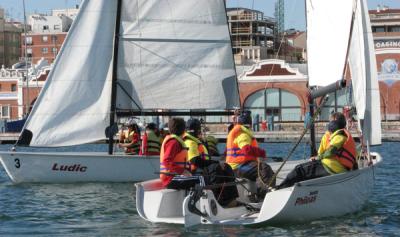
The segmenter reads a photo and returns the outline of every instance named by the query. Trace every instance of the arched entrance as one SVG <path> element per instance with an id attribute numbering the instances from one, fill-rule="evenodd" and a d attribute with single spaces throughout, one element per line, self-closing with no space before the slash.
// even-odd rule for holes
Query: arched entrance
<path id="1" fill-rule="evenodd" d="M 256 92 L 247 97 L 244 103 L 244 108 L 251 111 L 254 118 L 258 114 L 260 121 L 264 119 L 268 120 L 272 119 L 277 122 L 288 121 L 302 121 L 301 104 L 299 98 L 294 94 L 286 90 L 278 88 L 268 88 L 268 89 L 256 91 Z"/>

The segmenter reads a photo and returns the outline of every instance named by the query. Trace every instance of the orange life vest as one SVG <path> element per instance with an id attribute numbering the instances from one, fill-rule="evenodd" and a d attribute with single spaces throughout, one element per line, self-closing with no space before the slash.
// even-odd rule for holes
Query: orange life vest
<path id="1" fill-rule="evenodd" d="M 244 154 L 243 152 L 234 141 L 239 136 L 243 133 L 245 133 L 245 128 L 241 125 L 235 125 L 235 126 L 229 133 L 227 139 L 227 145 L 226 149 L 227 153 L 226 158 L 226 162 L 230 164 L 241 164 L 245 163 L 249 161 L 253 161 L 257 160 L 257 157 Z M 250 146 L 254 147 L 258 147 L 258 143 L 254 137 L 252 137 L 252 141 L 250 145 Z"/>
<path id="2" fill-rule="evenodd" d="M 173 176 L 169 175 L 167 174 L 171 172 L 171 166 L 180 167 L 188 170 L 190 169 L 189 165 L 190 165 L 187 161 L 187 150 L 185 145 L 182 139 L 174 134 L 170 135 L 167 135 L 164 140 L 161 147 L 160 158 L 160 178 L 161 180 L 165 180 L 170 179 L 168 178 Z M 164 159 L 164 155 L 165 149 L 164 147 L 167 142 L 172 139 L 176 139 L 181 145 L 183 149 L 174 157 L 174 160 L 171 165 L 171 163 L 166 163 Z"/>
<path id="3" fill-rule="evenodd" d="M 347 138 L 347 139 L 341 148 L 337 149 L 337 151 L 335 151 L 335 156 L 331 157 L 336 160 L 348 170 L 352 170 L 355 167 L 356 163 L 356 158 L 357 154 L 356 147 L 354 140 L 349 132 L 345 129 L 341 129 L 333 134 L 328 135 L 326 142 L 327 142 L 326 147 L 329 148 L 331 139 L 337 134 L 341 132 L 343 132 Z"/>

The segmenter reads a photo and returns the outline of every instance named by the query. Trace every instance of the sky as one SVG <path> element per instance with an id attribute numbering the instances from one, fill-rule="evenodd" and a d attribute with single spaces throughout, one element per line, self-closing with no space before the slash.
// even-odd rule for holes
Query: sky
<path id="1" fill-rule="evenodd" d="M 285 0 L 285 29 L 293 28 L 299 30 L 305 30 L 304 4 L 304 0 Z M 31 13 L 50 13 L 51 9 L 61 9 L 69 7 L 73 7 L 81 2 L 81 0 L 25 0 L 26 7 L 28 16 Z M 227 0 L 227 6 L 232 8 L 239 7 L 244 7 L 259 10 L 265 13 L 265 15 L 273 17 L 274 11 L 275 0 Z M 23 20 L 23 0 L 0 0 L 0 7 L 5 8 L 8 18 L 12 18 L 18 20 Z M 377 9 L 378 4 L 387 6 L 391 8 L 396 8 L 400 9 L 400 0 L 368 0 L 369 9 Z"/>

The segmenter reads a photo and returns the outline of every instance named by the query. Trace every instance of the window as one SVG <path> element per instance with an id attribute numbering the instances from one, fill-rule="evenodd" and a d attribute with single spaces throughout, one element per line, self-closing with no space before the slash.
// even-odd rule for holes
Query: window
<path id="1" fill-rule="evenodd" d="M 52 49 L 52 53 L 55 54 L 57 54 L 57 48 L 53 47 Z"/>
<path id="2" fill-rule="evenodd" d="M 10 105 L 1 105 L 0 107 L 1 111 L 0 109 L 1 115 L 0 113 L 0 118 L 10 118 Z"/>
<path id="3" fill-rule="evenodd" d="M 54 30 L 60 30 L 60 25 L 54 25 Z"/>
<path id="4" fill-rule="evenodd" d="M 372 30 L 373 32 L 380 33 L 385 32 L 385 27 L 373 27 Z"/>
<path id="5" fill-rule="evenodd" d="M 43 30 L 49 30 L 49 26 L 47 25 L 43 25 Z"/>
<path id="6" fill-rule="evenodd" d="M 48 36 L 42 36 L 42 42 L 48 42 Z"/>
<path id="7" fill-rule="evenodd" d="M 32 45 L 32 37 L 26 37 L 26 44 L 28 45 Z"/>
<path id="8" fill-rule="evenodd" d="M 17 90 L 16 84 L 12 84 L 11 87 L 11 91 L 13 92 Z"/>
<path id="9" fill-rule="evenodd" d="M 42 54 L 47 54 L 48 52 L 48 48 L 42 48 Z"/>
<path id="10" fill-rule="evenodd" d="M 400 32 L 400 26 L 389 26 L 388 28 L 388 32 Z"/>
<path id="11" fill-rule="evenodd" d="M 322 109 L 321 113 L 320 120 L 323 120 L 328 121 L 332 112 L 342 112 L 344 106 L 351 104 L 350 101 L 349 97 L 346 93 L 346 88 L 331 94 L 329 94 L 329 98 Z"/>
<path id="12" fill-rule="evenodd" d="M 251 95 L 247 98 L 244 104 L 245 109 L 251 110 L 253 116 L 258 114 L 262 120 L 267 119 L 272 119 L 275 121 L 299 121 L 302 119 L 301 110 L 301 105 L 300 101 L 296 95 L 288 91 L 281 89 L 267 89 L 258 91 Z"/>
<path id="13" fill-rule="evenodd" d="M 53 35 L 52 34 L 51 39 L 54 44 L 57 40 L 57 36 L 56 35 Z"/>

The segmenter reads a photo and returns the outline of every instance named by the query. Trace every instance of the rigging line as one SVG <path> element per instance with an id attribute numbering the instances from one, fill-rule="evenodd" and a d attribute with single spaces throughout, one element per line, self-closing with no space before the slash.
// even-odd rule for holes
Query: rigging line
<path id="1" fill-rule="evenodd" d="M 195 76 L 199 79 L 203 81 L 202 76 L 184 68 L 185 67 L 180 66 L 174 62 L 165 57 L 162 56 L 153 51 L 150 50 L 146 48 L 141 46 L 141 45 L 131 41 L 125 41 L 128 42 L 152 54 L 175 66 L 178 68 L 182 69 L 182 70 L 187 72 Z"/>
<path id="2" fill-rule="evenodd" d="M 142 108 L 137 104 L 135 100 L 125 88 L 117 81 L 116 83 L 118 87 L 122 89 L 121 90 L 127 95 L 125 96 L 128 96 L 131 101 L 137 106 L 139 110 L 142 110 Z"/>

